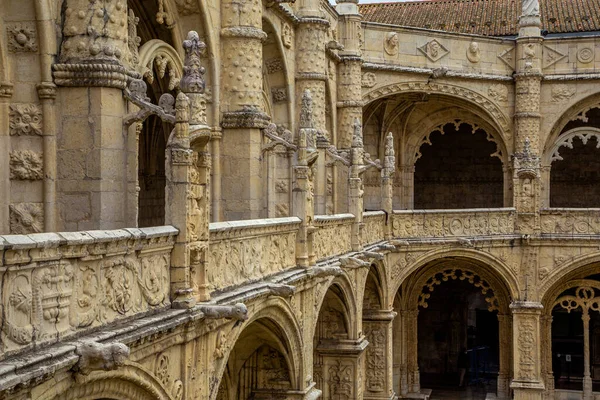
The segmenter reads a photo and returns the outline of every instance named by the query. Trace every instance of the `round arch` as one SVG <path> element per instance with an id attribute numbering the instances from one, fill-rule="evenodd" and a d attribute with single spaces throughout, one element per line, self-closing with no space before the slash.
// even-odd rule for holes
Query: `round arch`
<path id="1" fill-rule="evenodd" d="M 519 297 L 519 288 L 516 276 L 506 265 L 489 254 L 471 249 L 451 249 L 442 251 L 434 250 L 422 256 L 398 274 L 392 285 L 394 295 L 402 289 L 402 296 L 398 296 L 394 307 L 400 307 L 403 330 L 395 327 L 394 336 L 400 336 L 401 343 L 397 343 L 403 350 L 395 354 L 396 362 L 406 365 L 400 376 L 401 382 L 399 389 L 401 393 L 419 392 L 421 387 L 421 362 L 431 365 L 430 361 L 421 361 L 421 356 L 428 353 L 419 350 L 421 345 L 430 346 L 435 331 L 431 329 L 427 332 L 417 333 L 419 329 L 420 319 L 425 316 L 420 310 L 428 308 L 430 296 L 438 286 L 450 281 L 465 282 L 483 295 L 480 305 L 485 304 L 488 311 L 497 311 L 497 315 L 486 313 L 484 325 L 496 329 L 489 325 L 490 319 L 497 320 L 497 343 L 490 348 L 495 348 L 498 365 L 497 388 L 497 397 L 507 397 L 509 392 L 512 335 L 510 303 Z M 454 360 L 459 351 L 444 347 L 446 356 Z M 455 338 L 447 342 L 453 346 L 461 343 Z M 423 339 L 420 334 L 425 334 L 429 339 L 419 344 Z M 446 372 L 424 370 L 425 372 L 446 374 Z M 406 332 L 405 337 L 399 332 Z M 448 316 L 446 321 L 454 317 Z"/>
<path id="2" fill-rule="evenodd" d="M 549 161 L 552 156 L 552 150 L 562 132 L 569 122 L 577 118 L 578 115 L 586 112 L 595 107 L 600 107 L 600 93 L 595 93 L 571 105 L 563 114 L 558 116 L 551 129 L 547 137 L 543 148 L 544 150 L 542 158 L 543 162 L 543 165 L 549 165 Z"/>
<path id="3" fill-rule="evenodd" d="M 488 276 L 491 282 L 496 282 L 496 285 L 501 285 L 500 288 L 504 288 L 507 298 L 514 300 L 518 299 L 520 291 L 517 276 L 505 263 L 488 253 L 472 249 L 449 249 L 445 250 L 434 250 L 423 255 L 417 259 L 400 272 L 394 281 L 390 282 L 391 288 L 389 295 L 388 302 L 393 302 L 395 295 L 407 278 L 412 276 L 418 271 L 432 262 L 441 261 L 452 261 L 455 265 L 457 261 L 465 262 L 478 270 L 484 272 L 486 279 Z M 409 299 L 408 291 L 403 295 L 403 299 Z"/>
<path id="4" fill-rule="evenodd" d="M 347 315 L 344 316 L 347 320 L 348 332 L 350 339 L 355 339 L 356 334 L 358 333 L 359 319 L 357 318 L 358 314 L 358 303 L 357 303 L 355 290 L 347 274 L 343 274 L 334 279 L 327 285 L 320 286 L 315 296 L 315 310 L 318 312 L 315 314 L 314 327 L 316 330 L 317 321 L 322 309 L 323 303 L 327 293 L 332 287 L 337 287 L 342 295 L 343 298 L 341 300 L 344 304 L 347 310 Z"/>
<path id="5" fill-rule="evenodd" d="M 555 270 L 546 277 L 542 282 L 539 288 L 539 297 L 545 308 L 561 293 L 567 289 L 561 289 L 565 282 L 581 279 L 587 276 L 600 272 L 600 252 L 578 257 L 565 265 Z"/>
<path id="6" fill-rule="evenodd" d="M 459 86 L 444 83 L 444 84 L 433 83 L 423 80 L 424 81 L 395 83 L 372 90 L 363 95 L 363 100 L 365 105 L 376 100 L 395 95 L 407 93 L 436 94 L 445 95 L 450 97 L 457 101 L 464 101 L 476 109 L 483 110 L 482 114 L 489 116 L 491 122 L 497 132 L 501 132 L 503 137 L 503 141 L 508 142 L 507 138 L 511 133 L 511 127 L 510 120 L 499 107 L 494 104 L 491 100 L 484 96 L 467 88 Z"/>
<path id="7" fill-rule="evenodd" d="M 125 365 L 114 371 L 96 371 L 87 376 L 80 376 L 76 381 L 69 378 L 66 385 L 60 383 L 49 389 L 35 400 L 94 400 L 100 398 L 106 398 L 116 400 L 181 400 L 181 393 L 172 393 L 164 387 L 160 381 L 140 365 L 132 362 L 127 361 Z"/>
<path id="8" fill-rule="evenodd" d="M 222 359 L 217 362 L 213 378 L 215 383 L 209 395 L 209 399 L 213 400 L 217 398 L 218 390 L 224 375 L 231 353 L 239 339 L 246 329 L 254 323 L 263 320 L 267 320 L 279 329 L 282 335 L 278 340 L 288 351 L 284 356 L 290 368 L 292 388 L 300 390 L 304 389 L 303 382 L 304 361 L 302 356 L 304 346 L 300 326 L 291 307 L 285 300 L 280 297 L 272 297 L 267 300 L 250 306 L 252 313 L 250 318 L 241 325 L 234 328 L 227 338 L 228 345 Z"/>
<path id="9" fill-rule="evenodd" d="M 414 123 L 408 125 L 407 130 L 412 133 L 407 139 L 406 143 L 407 149 L 407 164 L 414 165 L 421 155 L 420 150 L 421 146 L 425 144 L 431 145 L 429 138 L 432 133 L 436 131 L 443 132 L 444 125 L 451 124 L 455 125 L 456 129 L 462 124 L 466 124 L 472 127 L 473 134 L 479 130 L 483 130 L 486 134 L 487 141 L 495 143 L 497 151 L 489 156 L 494 157 L 498 157 L 501 161 L 503 165 L 508 165 L 509 159 L 509 154 L 507 145 L 501 134 L 497 131 L 495 127 L 483 118 L 471 111 L 463 111 L 461 115 L 457 115 L 455 111 L 451 109 L 443 109 L 422 118 Z M 412 126 L 420 128 L 412 130 Z"/>

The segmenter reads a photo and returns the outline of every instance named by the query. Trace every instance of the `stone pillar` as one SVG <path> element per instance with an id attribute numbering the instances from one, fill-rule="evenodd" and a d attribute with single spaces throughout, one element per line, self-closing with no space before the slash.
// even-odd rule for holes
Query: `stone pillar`
<path id="1" fill-rule="evenodd" d="M 58 126 L 60 149 L 57 153 L 58 175 L 60 179 L 57 189 L 61 220 L 58 225 L 60 229 L 73 230 L 120 228 L 126 226 L 127 204 L 127 152 L 127 139 L 123 132 L 123 117 L 126 113 L 126 104 L 121 92 L 132 78 L 139 78 L 138 74 L 130 71 L 128 63 L 129 56 L 127 3 L 122 0 L 109 0 L 91 3 L 86 0 L 67 0 L 64 5 L 63 36 L 58 64 L 52 65 L 55 84 L 60 87 L 58 95 L 64 104 L 69 104 L 65 108 Z M 137 170 L 128 172 L 137 174 Z"/>
<path id="2" fill-rule="evenodd" d="M 393 134 L 389 132 L 385 140 L 385 150 L 383 166 L 381 173 L 381 209 L 385 211 L 386 213 L 385 238 L 388 240 L 392 239 L 393 233 L 392 225 L 393 201 L 393 181 L 395 173 L 395 163 L 396 165 L 394 147 Z"/>
<path id="3" fill-rule="evenodd" d="M 583 352 L 584 357 L 583 386 L 583 400 L 592 400 L 594 397 L 593 393 L 591 373 L 590 364 L 590 337 L 589 333 L 590 329 L 589 327 L 590 317 L 588 308 L 582 307 L 583 337 L 584 335 Z"/>
<path id="4" fill-rule="evenodd" d="M 364 151 L 362 133 L 362 127 L 359 120 L 355 120 L 354 131 L 350 156 L 351 158 L 348 187 L 349 205 L 349 212 L 355 215 L 355 219 L 352 228 L 352 237 L 351 242 L 353 251 L 358 251 L 362 248 L 361 243 L 361 231 L 363 223 L 363 194 L 364 192 L 362 180 L 360 176 L 364 168 Z"/>
<path id="5" fill-rule="evenodd" d="M 540 219 L 539 215 L 541 186 L 540 165 L 540 153 L 542 145 L 540 141 L 540 97 L 542 74 L 542 48 L 541 23 L 538 0 L 523 0 L 522 7 L 522 12 L 519 22 L 520 29 L 516 49 L 517 59 L 515 79 L 516 94 L 515 109 L 515 146 L 513 158 L 513 193 L 514 205 L 517 210 L 517 231 L 524 234 L 532 234 L 540 231 Z"/>
<path id="6" fill-rule="evenodd" d="M 363 314 L 363 329 L 365 333 L 365 337 L 369 341 L 369 345 L 366 350 L 364 388 L 363 399 L 394 399 L 396 396 L 393 389 L 393 361 L 392 348 L 393 344 L 392 331 L 393 323 L 396 313 L 392 311 L 385 311 L 370 311 Z"/>
<path id="7" fill-rule="evenodd" d="M 338 340 L 321 343 L 316 349 L 318 354 L 322 357 L 323 361 L 322 371 L 323 383 L 322 391 L 324 400 L 331 400 L 343 398 L 352 399 L 363 399 L 363 390 L 362 383 L 364 379 L 365 350 L 369 343 L 364 337 L 357 340 Z"/>
<path id="8" fill-rule="evenodd" d="M 306 90 L 303 94 L 301 105 L 301 111 L 299 123 L 300 128 L 298 134 L 296 158 L 294 169 L 293 196 L 293 206 L 294 214 L 303 221 L 297 234 L 296 249 L 296 258 L 298 266 L 307 267 L 316 263 L 312 242 L 312 238 L 314 214 L 314 186 L 315 164 L 319 155 L 315 147 L 317 133 L 314 128 L 312 99 L 310 91 Z"/>
<path id="9" fill-rule="evenodd" d="M 509 387 L 511 375 L 511 367 L 512 341 L 510 340 L 512 332 L 511 331 L 511 315 L 498 314 L 499 334 L 499 340 L 500 344 L 499 349 L 499 371 L 497 381 L 497 399 L 510 399 L 510 387 Z"/>
<path id="10" fill-rule="evenodd" d="M 405 325 L 404 332 L 406 332 L 406 346 L 407 368 L 407 385 L 409 393 L 420 393 L 420 372 L 418 366 L 418 310 L 405 311 Z"/>
<path id="11" fill-rule="evenodd" d="M 551 331 L 552 327 L 552 315 L 543 314 L 541 318 L 542 333 L 542 352 L 543 356 L 542 371 L 545 388 L 544 399 L 554 399 L 554 379 L 552 363 L 552 335 Z"/>
<path id="12" fill-rule="evenodd" d="M 225 220 L 251 219 L 264 217 L 267 213 L 263 203 L 261 153 L 262 137 L 261 128 L 266 128 L 270 118 L 263 111 L 262 43 L 266 36 L 262 29 L 262 0 L 252 0 L 241 2 L 237 0 L 222 0 L 221 5 L 222 71 L 221 75 L 222 89 L 221 95 L 222 123 L 223 130 L 221 143 L 222 185 L 222 212 Z"/>
<path id="13" fill-rule="evenodd" d="M 541 338 L 540 315 L 543 307 L 541 303 L 535 302 L 519 301 L 521 302 L 515 302 L 510 306 L 513 316 L 513 367 L 514 375 L 511 387 L 514 392 L 514 400 L 541 400 L 544 390 L 544 386 L 541 374 Z"/>
<path id="14" fill-rule="evenodd" d="M 166 222 L 179 229 L 171 260 L 171 292 L 174 307 L 190 307 L 198 301 L 205 301 L 209 299 L 206 278 L 209 239 L 210 181 L 210 155 L 208 151 L 210 132 L 206 118 L 205 83 L 202 77 L 204 71 L 200 64 L 200 55 L 206 45 L 200 41 L 197 32 L 191 31 L 183 44 L 186 53 L 184 74 L 180 82 L 181 93 L 177 96 L 176 109 L 176 125 L 167 142 L 166 184 L 165 201 L 166 206 L 165 215 Z"/>
<path id="15" fill-rule="evenodd" d="M 10 158 L 9 151 L 10 147 L 9 108 L 9 103 L 12 96 L 13 89 L 11 85 L 5 82 L 0 82 L 0 172 L 0 232 L 6 235 L 10 233 L 9 213 L 10 199 L 10 172 L 9 162 Z"/>
<path id="16" fill-rule="evenodd" d="M 350 147 L 352 140 L 353 125 L 356 120 L 362 121 L 362 105 L 361 70 L 362 60 L 360 48 L 360 36 L 362 16 L 358 12 L 357 1 L 349 0 L 337 1 L 336 10 L 340 15 L 337 27 L 340 41 L 344 48 L 339 52 L 342 62 L 339 66 L 337 95 L 338 121 L 337 148 L 346 148 Z"/>

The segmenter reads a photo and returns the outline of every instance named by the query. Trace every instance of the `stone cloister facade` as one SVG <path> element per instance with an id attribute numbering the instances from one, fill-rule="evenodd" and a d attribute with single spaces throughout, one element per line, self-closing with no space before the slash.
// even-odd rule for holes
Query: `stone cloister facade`
<path id="1" fill-rule="evenodd" d="M 600 385 L 600 49 L 596 31 L 550 32 L 542 25 L 538 0 L 519 0 L 518 32 L 502 37 L 378 23 L 363 19 L 363 6 L 352 0 L 339 0 L 335 7 L 321 0 L 0 0 L 0 319 L 0 398 L 21 400 L 86 399 L 234 400 L 239 399 L 364 399 L 429 398 L 431 381 L 457 373 L 457 360 L 463 348 L 489 350 L 490 399 L 596 399 Z"/>

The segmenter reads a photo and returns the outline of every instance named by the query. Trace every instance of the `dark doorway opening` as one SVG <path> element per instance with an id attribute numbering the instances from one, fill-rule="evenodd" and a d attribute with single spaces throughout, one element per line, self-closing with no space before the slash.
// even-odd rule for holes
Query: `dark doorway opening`
<path id="1" fill-rule="evenodd" d="M 469 282 L 457 280 L 440 284 L 431 295 L 427 302 L 429 306 L 420 309 L 418 317 L 418 358 L 421 381 L 421 387 L 457 391 L 478 390 L 483 393 L 496 391 L 496 381 L 499 368 L 499 330 L 497 312 L 490 312 L 484 295 Z M 462 387 L 460 383 L 461 367 L 466 369 Z"/>

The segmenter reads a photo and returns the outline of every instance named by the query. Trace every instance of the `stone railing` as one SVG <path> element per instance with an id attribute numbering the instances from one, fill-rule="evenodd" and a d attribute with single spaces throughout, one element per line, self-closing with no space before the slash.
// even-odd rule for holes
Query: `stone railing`
<path id="1" fill-rule="evenodd" d="M 591 209 L 555 208 L 541 210 L 541 228 L 543 234 L 579 235 L 589 235 L 600 234 L 600 209 L 597 208 Z"/>
<path id="2" fill-rule="evenodd" d="M 393 236 L 398 238 L 427 237 L 456 237 L 510 234 L 514 233 L 514 225 L 516 212 L 514 208 L 499 208 L 497 209 L 476 209 L 454 210 L 408 210 L 394 211 L 392 216 Z"/>
<path id="3" fill-rule="evenodd" d="M 2 325 L 0 358 L 42 344 L 49 344 L 85 330 L 169 306 L 170 269 L 170 256 L 178 230 L 167 226 L 150 228 L 79 232 L 0 236 L 0 250 L 2 254 L 0 261 L 2 316 Z"/>
<path id="4" fill-rule="evenodd" d="M 210 223 L 210 246 L 207 273 L 207 283 L 210 291 L 218 291 L 233 286 L 259 279 L 271 274 L 296 266 L 296 237 L 301 221 L 298 217 Z"/>
<path id="5" fill-rule="evenodd" d="M 385 231 L 386 215 L 384 211 L 370 211 L 363 214 L 363 225 L 361 229 L 361 244 L 364 246 L 381 241 L 385 239 Z"/>
<path id="6" fill-rule="evenodd" d="M 314 217 L 314 225 L 317 229 L 313 235 L 313 250 L 317 260 L 320 260 L 342 254 L 351 251 L 352 247 L 351 239 L 352 225 L 355 219 L 354 214 L 338 214 L 334 215 L 319 215 Z"/>

